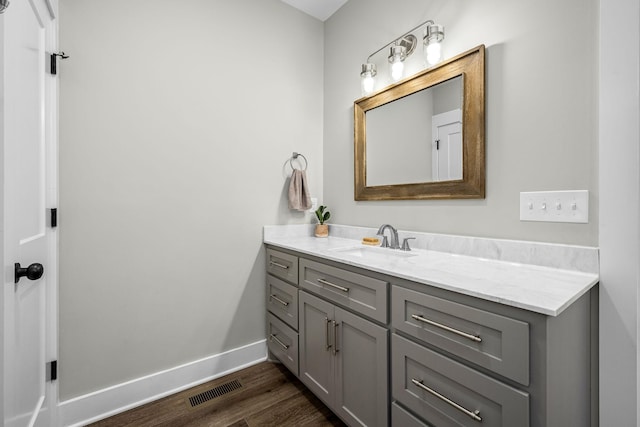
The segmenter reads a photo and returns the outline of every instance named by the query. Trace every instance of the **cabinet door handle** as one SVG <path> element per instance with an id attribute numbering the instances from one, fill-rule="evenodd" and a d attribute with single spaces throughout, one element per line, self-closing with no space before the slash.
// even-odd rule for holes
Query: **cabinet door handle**
<path id="1" fill-rule="evenodd" d="M 473 419 L 477 421 L 482 422 L 482 418 L 479 416 L 480 412 L 479 410 L 474 411 L 470 411 L 448 398 L 427 386 L 421 381 L 412 378 L 411 382 L 418 387 L 426 391 L 450 405 L 462 412 Z"/>
<path id="2" fill-rule="evenodd" d="M 411 317 L 416 320 L 442 329 L 453 333 L 471 340 L 477 342 L 482 342 L 482 338 L 480 336 L 472 335 L 450 327 L 434 321 L 425 318 L 419 315 L 412 314 Z"/>
<path id="3" fill-rule="evenodd" d="M 318 282 L 322 284 L 330 286 L 339 290 L 346 293 L 349 292 L 349 288 L 344 287 L 330 282 L 324 279 L 317 279 Z"/>
<path id="4" fill-rule="evenodd" d="M 334 357 L 339 351 L 338 346 L 338 328 L 340 324 L 338 323 L 334 320 L 335 321 L 332 321 L 334 333 L 333 353 Z"/>
<path id="5" fill-rule="evenodd" d="M 276 296 L 277 295 L 271 294 L 270 297 L 272 299 L 286 307 L 287 306 L 289 305 L 289 302 L 284 301 Z"/>
<path id="6" fill-rule="evenodd" d="M 272 334 L 270 335 L 270 339 L 272 342 L 274 341 L 281 346 L 284 350 L 288 350 L 288 349 L 290 346 L 283 343 L 276 335 Z"/>
<path id="7" fill-rule="evenodd" d="M 329 341 L 329 326 L 331 322 L 328 318 L 329 317 L 325 317 L 325 350 L 328 351 L 332 346 L 330 342 Z"/>
<path id="8" fill-rule="evenodd" d="M 270 265 L 274 266 L 287 270 L 289 269 L 289 266 L 278 263 L 274 261 L 270 261 Z"/>

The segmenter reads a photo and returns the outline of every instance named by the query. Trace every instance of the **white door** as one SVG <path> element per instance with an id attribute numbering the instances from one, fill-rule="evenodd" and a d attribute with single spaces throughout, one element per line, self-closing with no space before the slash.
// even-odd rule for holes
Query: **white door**
<path id="1" fill-rule="evenodd" d="M 462 120 L 462 113 L 460 109 L 456 109 L 448 112 L 432 116 L 432 135 L 433 139 L 432 158 L 433 181 L 440 181 L 459 180 L 463 178 L 462 169 L 463 169 Z"/>
<path id="2" fill-rule="evenodd" d="M 55 182 L 51 165 L 55 164 L 55 114 L 55 82 L 48 72 L 48 52 L 55 40 L 54 5 L 44 0 L 12 0 L 0 19 L 3 48 L 0 52 L 0 64 L 4 73 L 0 94 L 3 101 L 1 113 L 4 178 L 3 196 L 4 226 L 4 287 L 3 291 L 4 331 L 4 391 L 3 414 L 5 426 L 17 426 L 50 425 L 55 402 L 47 393 L 51 389 L 46 379 L 46 364 L 49 360 L 55 338 L 50 336 L 55 327 L 55 289 L 48 288 L 55 285 L 55 245 L 51 245 L 54 236 L 48 223 L 48 212 L 55 197 Z M 27 275 L 17 281 L 16 272 Z M 23 270 L 17 270 L 18 262 Z"/>

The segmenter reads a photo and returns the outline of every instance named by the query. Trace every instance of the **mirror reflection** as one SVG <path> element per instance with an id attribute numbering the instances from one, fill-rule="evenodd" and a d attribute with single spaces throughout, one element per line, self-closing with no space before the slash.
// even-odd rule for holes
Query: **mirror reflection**
<path id="1" fill-rule="evenodd" d="M 462 133 L 463 75 L 456 77 L 370 110 L 366 112 L 366 130 L 367 140 L 366 151 L 367 185 L 373 186 L 456 180 L 462 179 L 463 160 L 462 155 Z"/>

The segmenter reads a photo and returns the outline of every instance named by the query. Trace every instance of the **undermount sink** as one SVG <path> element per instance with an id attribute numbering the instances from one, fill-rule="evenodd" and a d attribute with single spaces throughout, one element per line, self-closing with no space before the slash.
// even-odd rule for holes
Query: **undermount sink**
<path id="1" fill-rule="evenodd" d="M 407 259 L 418 255 L 411 252 L 387 248 L 383 248 L 374 246 L 354 246 L 356 247 L 339 248 L 333 249 L 332 252 L 339 253 L 343 255 L 364 259 L 380 260 L 399 259 Z"/>

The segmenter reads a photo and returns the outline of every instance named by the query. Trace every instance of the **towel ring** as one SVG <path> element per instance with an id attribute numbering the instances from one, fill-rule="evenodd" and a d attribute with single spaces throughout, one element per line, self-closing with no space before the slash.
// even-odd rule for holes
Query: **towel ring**
<path id="1" fill-rule="evenodd" d="M 305 156 L 299 153 L 295 152 L 293 152 L 292 156 L 289 161 L 291 168 L 295 170 L 296 168 L 294 167 L 292 162 L 293 160 L 299 158 L 297 157 L 301 157 L 304 159 L 305 165 L 303 170 L 306 171 L 308 166 L 308 162 Z"/>

